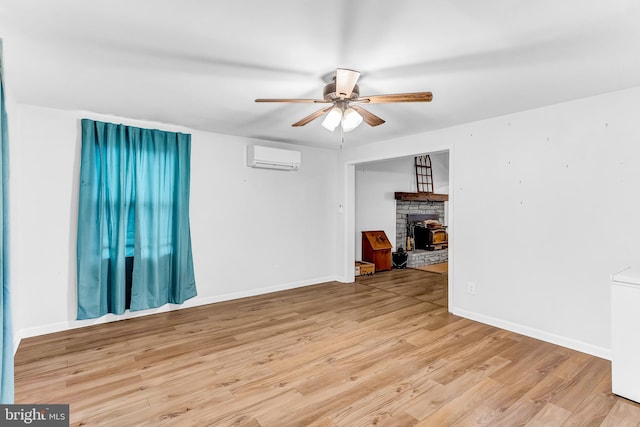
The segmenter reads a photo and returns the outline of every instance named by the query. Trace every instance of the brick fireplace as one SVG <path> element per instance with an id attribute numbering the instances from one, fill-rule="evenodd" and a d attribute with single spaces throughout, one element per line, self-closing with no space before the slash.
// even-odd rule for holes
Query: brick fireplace
<path id="1" fill-rule="evenodd" d="M 445 213 L 444 200 L 414 200 L 405 200 L 397 194 L 409 194 L 407 193 L 396 193 L 396 250 L 401 247 L 406 250 L 407 246 L 407 240 L 408 218 L 424 216 L 435 219 L 443 225 L 445 221 Z M 448 261 L 448 249 L 432 250 L 426 250 L 420 249 L 408 251 L 407 267 L 414 267 L 440 263 Z"/>

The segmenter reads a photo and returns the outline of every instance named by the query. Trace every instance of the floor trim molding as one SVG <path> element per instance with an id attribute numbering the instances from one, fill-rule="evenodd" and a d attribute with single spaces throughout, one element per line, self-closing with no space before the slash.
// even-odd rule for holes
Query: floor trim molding
<path id="1" fill-rule="evenodd" d="M 608 360 L 612 359 L 611 349 L 593 345 L 588 343 L 527 326 L 497 318 L 458 308 L 453 308 L 449 310 L 453 314 L 475 321 L 517 333 L 554 344 L 568 348 Z"/>

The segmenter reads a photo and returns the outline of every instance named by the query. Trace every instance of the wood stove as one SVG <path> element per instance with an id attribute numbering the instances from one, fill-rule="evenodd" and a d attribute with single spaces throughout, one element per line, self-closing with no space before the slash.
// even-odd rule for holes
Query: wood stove
<path id="1" fill-rule="evenodd" d="M 447 227 L 438 222 L 437 215 L 420 214 L 408 215 L 407 221 L 408 225 L 408 234 L 413 241 L 413 248 L 425 250 L 438 250 L 448 248 L 448 238 Z"/>

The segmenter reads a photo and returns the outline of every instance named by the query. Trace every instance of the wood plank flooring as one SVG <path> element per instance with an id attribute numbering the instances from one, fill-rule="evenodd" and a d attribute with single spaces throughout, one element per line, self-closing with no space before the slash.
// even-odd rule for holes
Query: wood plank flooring
<path id="1" fill-rule="evenodd" d="M 319 427 L 354 426 L 636 426 L 640 425 L 640 405 L 611 394 L 610 362 L 448 314 L 446 275 L 406 269 L 360 277 L 355 284 L 330 283 L 63 332 L 23 340 L 16 355 L 16 403 L 70 403 L 71 426 L 315 426 Z"/>

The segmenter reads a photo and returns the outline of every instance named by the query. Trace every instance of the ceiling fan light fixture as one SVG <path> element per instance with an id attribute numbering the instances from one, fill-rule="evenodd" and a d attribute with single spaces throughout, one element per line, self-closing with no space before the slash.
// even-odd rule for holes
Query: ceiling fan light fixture
<path id="1" fill-rule="evenodd" d="M 258 98 L 254 102 L 278 102 L 301 103 L 329 104 L 292 124 L 292 128 L 304 126 L 324 115 L 322 126 L 332 132 L 340 125 L 343 132 L 350 132 L 363 122 L 372 127 L 382 125 L 386 121 L 362 107 L 362 104 L 374 104 L 408 102 L 432 102 L 432 92 L 398 93 L 379 95 L 360 96 L 360 91 L 357 82 L 361 73 L 354 70 L 338 68 L 332 81 L 324 86 L 322 99 L 294 98 Z M 322 80 L 328 81 L 328 77 Z"/>
<path id="2" fill-rule="evenodd" d="M 364 118 L 354 109 L 349 107 L 344 112 L 342 118 L 342 127 L 345 132 L 349 132 L 353 130 L 361 124 Z"/>
<path id="3" fill-rule="evenodd" d="M 335 107 L 330 110 L 321 125 L 326 129 L 330 131 L 334 131 L 336 127 L 340 124 L 343 115 L 342 111 L 339 107 Z"/>

